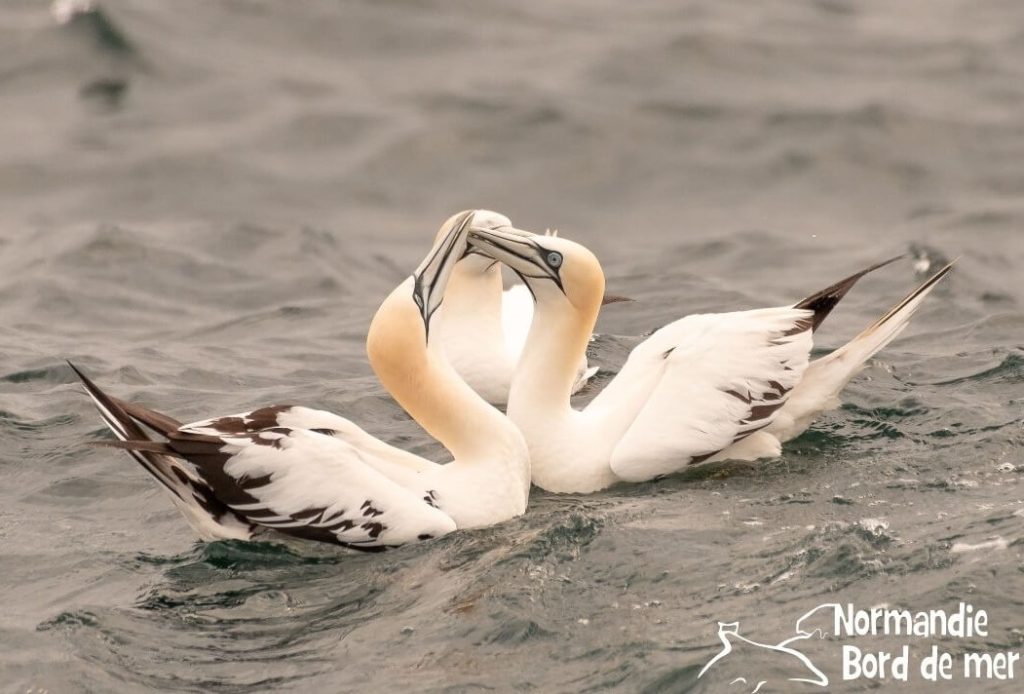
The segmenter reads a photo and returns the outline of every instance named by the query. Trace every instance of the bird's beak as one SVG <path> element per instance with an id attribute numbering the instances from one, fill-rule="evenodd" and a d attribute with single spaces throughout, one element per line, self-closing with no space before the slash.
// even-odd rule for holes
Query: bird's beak
<path id="1" fill-rule="evenodd" d="M 428 340 L 430 321 L 434 313 L 443 301 L 445 290 L 452 271 L 458 261 L 464 257 L 468 248 L 468 233 L 474 215 L 473 211 L 466 211 L 454 217 L 447 231 L 442 234 L 430 252 L 413 274 L 414 283 L 413 299 L 419 310 L 424 323 L 425 332 Z"/>
<path id="2" fill-rule="evenodd" d="M 502 262 L 515 272 L 529 285 L 529 279 L 544 279 L 551 280 L 564 292 L 561 279 L 558 270 L 548 265 L 544 258 L 546 251 L 534 241 L 534 234 L 513 228 L 501 229 L 470 228 L 469 237 L 469 244 L 476 251 Z"/>
<path id="3" fill-rule="evenodd" d="M 630 302 L 636 302 L 632 298 L 620 295 L 605 293 L 602 300 L 602 306 L 603 306 L 615 303 Z"/>

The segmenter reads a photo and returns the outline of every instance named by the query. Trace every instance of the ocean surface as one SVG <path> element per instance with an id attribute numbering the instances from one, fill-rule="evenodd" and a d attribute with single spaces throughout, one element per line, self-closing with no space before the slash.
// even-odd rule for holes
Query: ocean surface
<path id="1" fill-rule="evenodd" d="M 0 19 L 0 692 L 706 692 L 825 691 L 792 681 L 758 649 L 697 675 L 722 648 L 717 622 L 738 622 L 740 635 L 771 645 L 793 635 L 796 619 L 821 603 L 954 611 L 962 601 L 989 615 L 985 637 L 847 639 L 865 651 L 911 644 L 914 669 L 933 644 L 953 654 L 1024 649 L 1024 5 L 1017 0 L 522 1 L 222 0 L 103 0 L 101 10 L 58 22 L 46 1 L 4 0 Z M 637 300 L 605 308 L 589 356 L 602 372 L 581 403 L 613 375 L 642 335 L 684 314 L 788 304 L 873 262 L 904 252 L 909 257 L 862 280 L 815 337 L 822 353 L 843 344 L 950 258 L 960 259 L 905 332 L 846 388 L 843 407 L 823 416 L 775 461 L 703 466 L 669 479 L 577 497 L 534 492 L 525 517 L 381 555 L 352 555 L 327 546 L 197 542 L 162 491 L 126 454 L 86 445 L 108 435 L 63 359 L 71 358 L 113 394 L 191 420 L 287 401 L 342 413 L 388 441 L 439 460 L 444 454 L 377 384 L 364 358 L 365 329 L 379 302 L 415 267 L 445 217 L 470 206 L 501 210 L 523 229 L 552 228 L 591 247 L 603 262 L 610 291 Z M 1020 691 L 1024 667 L 1007 679 L 842 681 L 839 639 L 826 637 L 800 647 L 832 681 L 827 691 Z M 750 667 L 742 683 L 727 665 Z"/>

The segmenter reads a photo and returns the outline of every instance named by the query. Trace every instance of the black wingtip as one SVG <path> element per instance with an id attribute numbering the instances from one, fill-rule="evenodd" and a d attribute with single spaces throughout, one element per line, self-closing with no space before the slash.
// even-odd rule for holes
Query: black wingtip
<path id="1" fill-rule="evenodd" d="M 83 383 L 87 385 L 94 385 L 74 363 L 69 360 L 71 359 L 64 359 L 68 365 Z"/>
<path id="2" fill-rule="evenodd" d="M 159 434 L 165 436 L 181 427 L 181 422 L 167 415 L 154 411 L 132 402 L 125 401 L 109 395 L 103 391 L 77 367 L 69 360 L 65 360 L 82 382 L 90 394 L 105 405 L 116 417 L 123 427 L 134 436 L 141 439 L 146 438 L 137 426 L 136 421 L 140 422 Z"/>
<path id="3" fill-rule="evenodd" d="M 171 470 L 154 455 L 172 453 L 165 444 L 151 441 L 125 408 L 133 406 L 108 395 L 103 391 L 77 367 L 70 360 L 66 360 L 69 366 L 79 378 L 99 410 L 103 420 L 121 441 L 96 441 L 89 444 L 124 449 L 166 489 L 179 500 L 189 503 L 187 498 L 179 488 L 181 483 L 172 476 Z"/>
<path id="4" fill-rule="evenodd" d="M 906 257 L 906 254 L 901 254 L 866 268 L 832 285 L 809 296 L 797 303 L 794 308 L 810 310 L 814 312 L 812 319 L 811 331 L 815 331 L 841 300 L 857 282 L 860 278 L 867 274 Z"/>
<path id="5" fill-rule="evenodd" d="M 92 395 L 105 403 L 111 400 L 89 377 L 85 375 L 83 371 L 76 366 L 68 359 L 64 360 L 77 376 L 89 392 Z M 115 405 L 115 411 L 117 410 Z"/>
<path id="6" fill-rule="evenodd" d="M 128 434 L 133 438 L 146 439 L 142 432 L 121 405 L 121 402 L 107 394 L 101 389 L 80 369 L 69 360 L 65 360 L 84 385 L 89 395 L 104 406 Z"/>

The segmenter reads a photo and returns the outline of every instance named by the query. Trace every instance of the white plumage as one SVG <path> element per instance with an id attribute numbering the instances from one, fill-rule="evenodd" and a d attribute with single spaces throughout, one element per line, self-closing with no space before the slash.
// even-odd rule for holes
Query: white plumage
<path id="1" fill-rule="evenodd" d="M 221 436 L 224 445 L 220 450 L 228 456 L 222 470 L 253 497 L 253 502 L 230 504 L 231 508 L 262 526 L 276 530 L 293 529 L 318 529 L 332 534 L 338 543 L 353 546 L 393 546 L 446 534 L 456 529 L 456 523 L 448 514 L 424 501 L 432 491 L 430 476 L 411 471 L 397 480 L 386 472 L 393 472 L 356 447 L 330 435 L 307 429 L 276 428 L 248 436 Z"/>
<path id="2" fill-rule="evenodd" d="M 650 387 L 639 393 L 640 405 L 628 429 L 612 450 L 610 468 L 623 481 L 640 481 L 675 472 L 684 464 L 703 461 L 771 423 L 774 412 L 785 403 L 790 390 L 804 377 L 812 344 L 810 329 L 791 332 L 804 321 L 808 326 L 812 311 L 787 308 L 731 313 L 688 316 L 660 329 L 634 350 L 616 380 L 650 383 Z"/>

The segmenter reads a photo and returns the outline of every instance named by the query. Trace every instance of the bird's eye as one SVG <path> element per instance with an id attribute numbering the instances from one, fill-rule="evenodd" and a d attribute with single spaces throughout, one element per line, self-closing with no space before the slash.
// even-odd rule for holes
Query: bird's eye
<path id="1" fill-rule="evenodd" d="M 561 266 L 563 261 L 563 257 L 562 254 L 556 251 L 550 251 L 546 256 L 546 261 L 549 266 L 553 268 L 557 268 Z"/>

